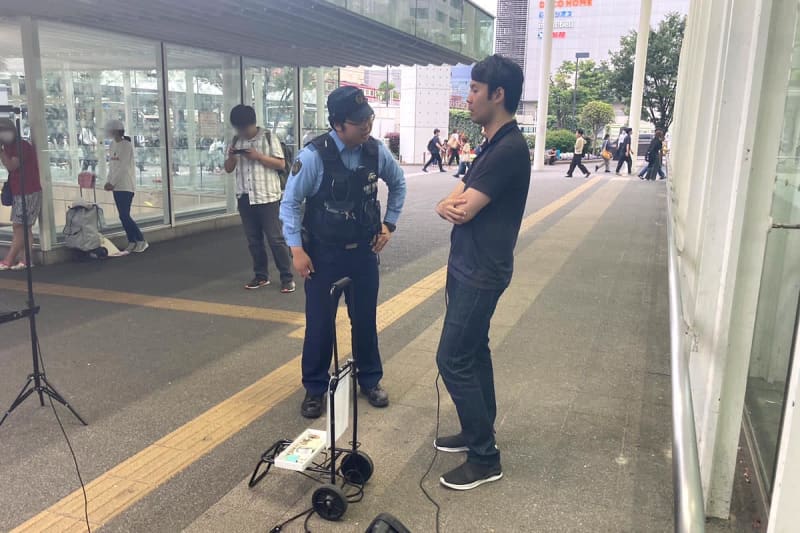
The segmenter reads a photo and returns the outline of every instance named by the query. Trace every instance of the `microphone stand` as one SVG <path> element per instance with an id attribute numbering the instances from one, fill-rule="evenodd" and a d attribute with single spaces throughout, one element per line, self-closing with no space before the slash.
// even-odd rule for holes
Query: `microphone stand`
<path id="1" fill-rule="evenodd" d="M 44 400 L 45 395 L 66 407 L 83 425 L 88 425 L 85 421 L 58 391 L 48 382 L 41 364 L 41 360 L 36 322 L 36 316 L 41 308 L 35 304 L 33 287 L 32 268 L 32 255 L 30 246 L 29 223 L 25 185 L 24 160 L 20 118 L 21 108 L 9 106 L 0 106 L 0 114 L 15 114 L 17 153 L 19 161 L 19 172 L 21 189 L 23 226 L 27 284 L 27 308 L 4 316 L 0 323 L 7 322 L 27 317 L 29 321 L 33 371 L 28 376 L 22 389 L 0 420 L 0 426 L 4 423 L 7 417 L 29 397 L 34 393 L 38 395 L 41 407 L 45 405 Z"/>

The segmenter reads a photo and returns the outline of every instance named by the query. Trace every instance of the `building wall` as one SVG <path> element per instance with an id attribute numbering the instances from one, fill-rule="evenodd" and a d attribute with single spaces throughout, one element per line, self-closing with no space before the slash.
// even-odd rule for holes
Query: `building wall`
<path id="1" fill-rule="evenodd" d="M 400 152 L 402 162 L 406 164 L 423 164 L 425 158 L 429 156 L 426 148 L 435 128 L 440 128 L 445 135 L 449 125 L 449 109 L 451 73 L 449 66 L 430 66 L 426 67 L 403 67 L 402 72 L 403 93 L 400 110 Z"/>
<path id="2" fill-rule="evenodd" d="M 556 12 L 551 66 L 553 72 L 566 60 L 575 61 L 575 52 L 588 52 L 591 59 L 597 62 L 608 59 L 610 50 L 618 50 L 620 37 L 637 28 L 641 0 L 556 0 Z M 538 101 L 538 86 L 542 39 L 540 26 L 544 12 L 544 0 L 528 0 L 528 8 L 524 28 L 527 38 L 527 44 L 525 50 L 525 84 L 523 92 L 523 103 Z M 658 0 L 653 3 L 651 25 L 655 26 L 669 12 L 688 13 L 690 0 Z M 497 46 L 500 46 L 501 11 L 498 10 L 497 26 L 498 30 Z M 569 4 L 581 4 L 576 7 Z"/>

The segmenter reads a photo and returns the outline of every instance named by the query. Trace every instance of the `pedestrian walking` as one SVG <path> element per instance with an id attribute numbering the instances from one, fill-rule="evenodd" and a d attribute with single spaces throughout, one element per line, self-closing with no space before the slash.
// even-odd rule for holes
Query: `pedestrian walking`
<path id="1" fill-rule="evenodd" d="M 145 239 L 139 227 L 130 214 L 135 192 L 135 165 L 133 144 L 130 137 L 125 136 L 125 127 L 121 120 L 112 120 L 107 123 L 105 127 L 106 136 L 112 139 L 108 153 L 108 175 L 104 190 L 112 192 L 120 220 L 126 233 L 128 244 L 126 250 L 130 253 L 141 253 L 148 249 L 149 245 Z"/>
<path id="2" fill-rule="evenodd" d="M 41 214 L 42 190 L 36 151 L 31 143 L 23 139 L 18 139 L 15 122 L 6 118 L 0 118 L 0 161 L 8 173 L 8 179 L 4 187 L 10 188 L 11 198 L 11 218 L 13 235 L 11 244 L 4 259 L 0 263 L 0 271 L 25 269 L 25 231 L 28 231 L 28 242 L 32 247 L 33 241 L 32 228 Z M 28 250 L 32 259 L 32 249 Z M 23 211 L 23 197 L 25 206 Z"/>
<path id="3" fill-rule="evenodd" d="M 442 154 L 444 147 L 439 136 L 440 131 L 438 128 L 434 130 L 434 135 L 429 142 L 427 148 L 431 156 L 429 161 L 425 163 L 422 169 L 423 172 L 428 172 L 427 167 L 434 163 L 438 164 L 440 172 L 445 172 L 443 167 Z"/>
<path id="4" fill-rule="evenodd" d="M 361 392 L 373 407 L 387 407 L 390 398 L 380 383 L 383 373 L 378 343 L 376 317 L 379 280 L 378 255 L 391 239 L 404 203 L 406 186 L 403 172 L 385 145 L 370 136 L 375 115 L 362 90 L 347 85 L 332 91 L 327 101 L 331 131 L 316 138 L 299 153 L 292 168 L 280 210 L 286 240 L 292 250 L 295 270 L 305 279 L 306 304 L 305 308 L 306 326 L 302 357 L 302 381 L 306 394 L 301 406 L 301 415 L 307 418 L 317 418 L 322 415 L 325 393 L 328 389 L 333 337 L 330 289 L 333 283 L 345 276 L 352 280 L 354 301 L 346 300 L 355 337 L 353 341 L 357 349 L 358 380 Z M 378 197 L 378 179 L 385 181 L 388 187 L 387 211 L 382 219 Z"/>
<path id="5" fill-rule="evenodd" d="M 630 176 L 632 167 L 631 147 L 632 139 L 632 128 L 626 128 L 623 136 L 618 142 L 618 146 L 617 150 L 618 162 L 616 170 L 616 174 L 619 175 L 623 164 L 627 162 L 628 173 Z"/>
<path id="6" fill-rule="evenodd" d="M 450 136 L 448 140 L 448 147 L 449 155 L 447 165 L 452 166 L 454 162 L 459 165 L 460 161 L 461 136 L 458 131 L 454 129 Z"/>
<path id="7" fill-rule="evenodd" d="M 435 448 L 445 452 L 467 452 L 466 462 L 441 477 L 439 482 L 448 488 L 466 490 L 501 479 L 503 473 L 494 433 L 497 410 L 489 337 L 490 323 L 500 297 L 510 282 L 513 271 L 513 254 L 525 207 L 530 183 L 529 149 L 514 117 L 522 92 L 523 72 L 515 62 L 495 54 L 476 64 L 472 70 L 468 106 L 473 121 L 484 126 L 488 141 L 467 175 L 446 198 L 437 204 L 436 211 L 441 218 L 453 225 L 448 263 L 446 292 L 448 304 L 436 357 L 440 374 L 456 408 L 461 430 L 457 435 L 436 437 Z"/>
<path id="8" fill-rule="evenodd" d="M 452 176 L 459 177 L 465 175 L 469 168 L 473 159 L 472 148 L 466 136 L 462 136 L 461 141 L 462 151 L 461 158 L 457 172 Z"/>
<path id="9" fill-rule="evenodd" d="M 601 152 L 600 154 L 603 162 L 595 166 L 595 172 L 597 172 L 601 165 L 606 173 L 610 173 L 610 162 L 612 158 L 611 147 L 610 134 L 605 134 L 601 148 Z"/>
<path id="10" fill-rule="evenodd" d="M 573 178 L 573 173 L 576 167 L 578 167 L 587 179 L 591 174 L 582 162 L 583 154 L 586 142 L 583 136 L 584 132 L 581 128 L 576 131 L 576 139 L 572 161 L 571 162 L 567 173 L 565 177 L 569 178 Z"/>
<path id="11" fill-rule="evenodd" d="M 645 157 L 647 164 L 639 173 L 639 179 L 655 180 L 657 175 L 662 179 L 667 178 L 662 167 L 662 155 L 664 135 L 663 131 L 658 128 L 647 150 Z"/>
<path id="12" fill-rule="evenodd" d="M 265 236 L 280 276 L 282 294 L 295 292 L 295 284 L 293 280 L 291 255 L 283 236 L 279 214 L 282 193 L 279 171 L 285 168 L 284 155 L 279 139 L 274 135 L 257 126 L 256 112 L 252 107 L 240 104 L 230 111 L 230 121 L 237 133 L 229 145 L 225 168 L 226 172 L 235 174 L 235 183 L 238 209 L 253 264 L 254 278 L 244 285 L 246 289 L 256 289 L 269 285 L 268 258 L 264 240 Z"/>

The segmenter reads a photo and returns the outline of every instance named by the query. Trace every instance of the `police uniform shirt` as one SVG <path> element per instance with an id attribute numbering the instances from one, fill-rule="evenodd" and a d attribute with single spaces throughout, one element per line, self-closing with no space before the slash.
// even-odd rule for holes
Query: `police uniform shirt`
<path id="1" fill-rule="evenodd" d="M 280 218 L 283 224 L 283 233 L 289 247 L 302 247 L 301 231 L 302 227 L 302 205 L 305 200 L 313 196 L 319 191 L 323 178 L 324 165 L 321 157 L 313 145 L 308 145 L 299 152 L 292 168 L 280 207 Z M 386 182 L 389 190 L 386 213 L 383 220 L 392 224 L 397 224 L 406 195 L 406 186 L 403 172 L 392 155 L 383 143 L 379 143 L 378 176 Z M 338 149 L 344 165 L 351 171 L 356 170 L 361 163 L 362 145 L 348 149 L 333 129 L 330 134 Z"/>

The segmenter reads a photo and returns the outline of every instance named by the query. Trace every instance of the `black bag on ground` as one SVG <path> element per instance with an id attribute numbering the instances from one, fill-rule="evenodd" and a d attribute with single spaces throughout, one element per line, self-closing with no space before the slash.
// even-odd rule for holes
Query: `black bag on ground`
<path id="1" fill-rule="evenodd" d="M 390 514 L 386 513 L 382 513 L 376 517 L 366 530 L 365 533 L 412 533 L 399 520 Z"/>
<path id="2" fill-rule="evenodd" d="M 2 193 L 0 195 L 0 202 L 4 206 L 13 206 L 13 197 L 10 185 L 7 180 L 3 185 L 2 189 Z"/>

